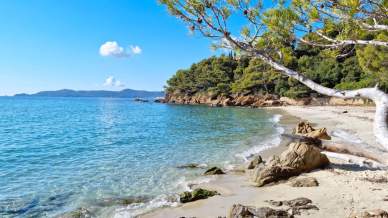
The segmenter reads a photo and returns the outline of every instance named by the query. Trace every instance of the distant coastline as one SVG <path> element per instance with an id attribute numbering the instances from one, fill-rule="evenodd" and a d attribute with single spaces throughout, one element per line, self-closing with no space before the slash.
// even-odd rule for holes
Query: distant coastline
<path id="1" fill-rule="evenodd" d="M 120 91 L 95 90 L 81 90 L 61 89 L 63 90 L 49 91 L 43 91 L 33 94 L 27 94 L 23 93 L 14 95 L 14 97 L 97 97 L 118 98 L 147 98 L 164 97 L 164 91 L 148 91 L 142 90 L 124 89 Z"/>

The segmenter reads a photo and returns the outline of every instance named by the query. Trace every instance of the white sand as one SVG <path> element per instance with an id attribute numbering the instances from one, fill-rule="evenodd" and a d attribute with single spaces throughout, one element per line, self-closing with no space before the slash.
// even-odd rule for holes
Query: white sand
<path id="1" fill-rule="evenodd" d="M 330 157 L 330 161 L 333 163 L 330 169 L 320 170 L 302 175 L 298 177 L 310 176 L 315 177 L 321 185 L 317 187 L 294 188 L 290 186 L 289 181 L 266 187 L 254 187 L 246 175 L 232 175 L 217 176 L 216 180 L 210 183 L 201 185 L 202 187 L 219 191 L 222 195 L 186 204 L 173 208 L 162 208 L 141 217 L 210 217 L 227 216 L 232 205 L 238 203 L 251 206 L 270 206 L 265 200 L 289 200 L 299 197 L 306 197 L 312 200 L 314 205 L 318 206 L 319 211 L 310 210 L 297 217 L 347 217 L 352 213 L 375 209 L 381 209 L 388 210 L 388 197 L 388 183 L 380 183 L 365 181 L 364 178 L 388 178 L 388 172 L 384 170 L 369 169 L 356 164 Z M 342 143 L 359 148 L 363 151 L 369 152 L 383 159 L 388 156 L 379 150 L 379 145 L 375 142 L 372 131 L 372 121 L 374 109 L 369 107 L 293 107 L 281 108 L 286 112 L 317 124 L 321 127 L 327 127 L 330 133 L 334 136 L 332 141 L 336 143 Z M 349 142 L 348 137 L 354 137 Z M 342 113 L 345 109 L 349 113 Z"/>

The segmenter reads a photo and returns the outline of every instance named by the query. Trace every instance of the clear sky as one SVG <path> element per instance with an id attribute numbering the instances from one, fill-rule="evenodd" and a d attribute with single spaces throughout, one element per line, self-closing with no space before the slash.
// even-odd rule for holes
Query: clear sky
<path id="1" fill-rule="evenodd" d="M 215 54 L 210 48 L 210 41 L 199 36 L 191 36 L 183 23 L 168 14 L 166 8 L 158 4 L 156 0 L 3 0 L 0 4 L 0 95 L 10 95 L 23 92 L 32 93 L 43 90 L 55 90 L 65 88 L 81 90 L 93 90 L 97 89 L 118 90 L 125 88 L 152 90 L 162 90 L 166 80 L 179 69 L 189 67 L 192 63 Z"/>

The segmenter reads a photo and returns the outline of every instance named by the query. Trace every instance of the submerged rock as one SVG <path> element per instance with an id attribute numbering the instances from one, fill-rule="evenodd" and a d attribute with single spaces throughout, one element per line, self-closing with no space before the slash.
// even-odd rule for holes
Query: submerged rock
<path id="1" fill-rule="evenodd" d="M 315 187 L 319 185 L 318 181 L 315 178 L 311 177 L 308 177 L 304 178 L 300 178 L 296 179 L 293 181 L 292 181 L 290 185 L 293 187 Z"/>
<path id="2" fill-rule="evenodd" d="M 252 169 L 256 168 L 259 164 L 263 163 L 262 157 L 260 155 L 256 156 L 253 160 L 250 161 L 247 167 L 247 169 Z"/>
<path id="3" fill-rule="evenodd" d="M 203 165 L 194 163 L 188 163 L 190 164 L 186 164 L 177 166 L 177 168 L 203 168 Z"/>
<path id="4" fill-rule="evenodd" d="M 244 206 L 240 204 L 237 204 L 232 206 L 229 216 L 231 218 L 276 218 L 274 217 L 281 218 L 289 218 L 293 217 L 292 215 L 288 214 L 288 212 L 284 210 L 278 210 L 267 207 L 263 207 L 257 208 L 248 206 Z"/>
<path id="5" fill-rule="evenodd" d="M 269 164 L 262 169 L 258 169 L 253 179 L 259 187 L 273 182 L 290 178 L 290 177 L 299 175 L 302 173 L 308 172 L 315 169 L 322 168 L 328 165 L 329 161 L 326 155 L 322 154 L 318 148 L 311 144 L 302 142 L 295 143 L 291 143 L 286 151 L 283 152 L 278 158 L 274 158 Z"/>
<path id="6" fill-rule="evenodd" d="M 79 208 L 75 210 L 70 212 L 65 213 L 61 215 L 57 216 L 57 218 L 90 218 L 95 217 L 93 213 L 92 213 L 88 210 L 85 208 Z"/>
<path id="7" fill-rule="evenodd" d="M 128 197 L 123 197 L 109 198 L 105 198 L 97 200 L 94 204 L 95 205 L 101 207 L 108 207 L 118 205 L 123 206 L 132 204 L 137 203 L 142 203 L 146 202 L 150 200 L 150 198 L 145 196 L 141 196 L 133 197 L 135 196 L 130 196 Z"/>
<path id="8" fill-rule="evenodd" d="M 134 101 L 137 102 L 145 102 L 143 103 L 148 102 L 149 102 L 149 100 L 141 98 L 135 98 Z"/>
<path id="9" fill-rule="evenodd" d="M 180 194 L 180 201 L 181 203 L 185 203 L 207 198 L 220 194 L 216 191 L 211 191 L 204 189 L 198 188 L 191 192 L 187 192 L 187 191 Z"/>
<path id="10" fill-rule="evenodd" d="M 218 175 L 225 174 L 220 168 L 216 167 L 213 167 L 205 171 L 204 175 Z"/>
<path id="11" fill-rule="evenodd" d="M 155 103 L 166 103 L 167 102 L 165 98 L 161 97 L 156 97 L 154 100 Z"/>

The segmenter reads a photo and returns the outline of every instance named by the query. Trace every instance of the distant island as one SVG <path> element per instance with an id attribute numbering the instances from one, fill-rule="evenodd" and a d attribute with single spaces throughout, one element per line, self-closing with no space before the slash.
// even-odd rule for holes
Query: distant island
<path id="1" fill-rule="evenodd" d="M 94 90 L 79 90 L 81 91 L 66 89 L 54 91 L 43 91 L 33 94 L 27 94 L 23 93 L 14 95 L 16 97 L 96 97 L 119 98 L 148 98 L 163 97 L 165 92 L 159 91 L 150 91 L 138 90 L 126 89 L 119 91 Z"/>

